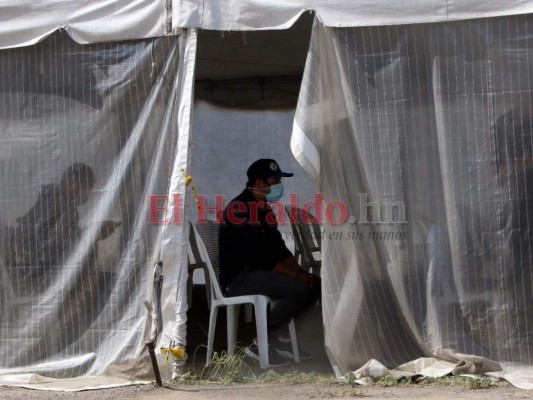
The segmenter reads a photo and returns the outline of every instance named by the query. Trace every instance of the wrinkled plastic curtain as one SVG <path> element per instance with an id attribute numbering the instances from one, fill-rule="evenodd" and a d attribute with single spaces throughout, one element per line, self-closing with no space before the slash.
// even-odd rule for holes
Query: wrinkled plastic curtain
<path id="1" fill-rule="evenodd" d="M 177 37 L 88 45 L 78 45 L 64 33 L 56 33 L 36 46 L 0 51 L 0 221 L 1 225 L 0 282 L 0 374 L 39 373 L 46 376 L 62 378 L 85 375 L 121 376 L 130 379 L 150 377 L 150 366 L 144 348 L 150 322 L 143 301 L 151 298 L 153 264 L 162 258 L 164 279 L 162 302 L 166 337 L 185 344 L 186 274 L 181 266 L 186 260 L 186 242 L 179 218 L 183 215 L 185 186 L 180 169 L 187 169 L 189 128 L 196 40 L 194 31 Z M 155 203 L 151 203 L 150 196 L 163 196 Z M 169 224 L 158 223 L 169 217 Z"/>
<path id="2" fill-rule="evenodd" d="M 346 216 L 342 216 L 342 206 L 331 206 L 329 221 L 324 220 L 323 255 L 323 310 L 327 352 L 338 373 L 356 369 L 373 357 L 391 368 L 418 357 L 432 356 L 451 361 L 470 359 L 478 372 L 499 369 L 498 362 L 504 370 L 533 369 L 533 234 L 533 107 L 533 16 L 520 16 L 449 23 L 363 28 L 328 28 L 315 24 L 294 125 L 292 144 L 294 154 L 313 178 L 327 205 L 336 200 L 346 205 Z"/>

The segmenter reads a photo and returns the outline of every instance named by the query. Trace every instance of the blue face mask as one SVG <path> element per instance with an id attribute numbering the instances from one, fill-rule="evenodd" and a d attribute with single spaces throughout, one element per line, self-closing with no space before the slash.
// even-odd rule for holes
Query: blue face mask
<path id="1" fill-rule="evenodd" d="M 283 184 L 281 183 L 277 183 L 279 184 L 271 185 L 270 188 L 271 189 L 270 193 L 265 194 L 266 201 L 269 202 L 275 202 L 279 200 L 282 197 L 283 193 Z"/>

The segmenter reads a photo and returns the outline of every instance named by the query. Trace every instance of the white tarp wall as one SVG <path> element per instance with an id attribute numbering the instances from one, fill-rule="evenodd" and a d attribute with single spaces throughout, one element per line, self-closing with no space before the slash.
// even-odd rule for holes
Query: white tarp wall
<path id="1" fill-rule="evenodd" d="M 237 30 L 280 29 L 289 28 L 304 11 L 313 10 L 321 22 L 328 26 L 369 26 L 443 21 L 528 13 L 533 12 L 533 3 L 528 0 L 501 0 L 497 1 L 475 0 L 412 0 L 408 2 L 401 0 L 330 0 L 326 2 L 319 0 L 234 0 L 225 1 L 213 0 L 111 0 L 107 1 L 93 0 L 3 0 L 0 8 L 5 17 L 0 27 L 0 48 L 23 46 L 35 43 L 58 29 L 63 28 L 79 43 L 90 43 L 129 39 L 138 39 L 172 34 L 176 28 L 199 28 L 215 30 Z"/>
<path id="2" fill-rule="evenodd" d="M 185 186 L 181 171 L 188 166 L 189 134 L 196 42 L 195 31 L 175 37 L 86 45 L 78 45 L 64 33 L 56 33 L 35 46 L 0 51 L 0 187 L 0 245 L 0 383 L 33 383 L 42 381 L 26 372 L 53 377 L 104 375 L 130 380 L 153 377 L 144 345 L 150 323 L 143 302 L 150 296 L 153 264 L 161 258 L 164 264 L 163 308 L 164 340 L 176 339 L 185 345 L 186 275 L 186 239 L 184 225 L 174 220 L 166 225 L 149 223 L 152 215 L 150 196 L 180 195 L 180 202 L 157 205 L 169 208 L 168 216 L 183 215 Z"/>
<path id="3" fill-rule="evenodd" d="M 200 28 L 214 30 L 260 30 L 289 28 L 303 12 L 313 10 L 320 22 L 327 26 L 338 27 L 372 26 L 447 21 L 506 15 L 524 14 L 533 12 L 533 3 L 528 0 L 501 0 L 497 1 L 475 0 L 411 0 L 407 2 L 402 0 L 255 0 L 230 0 L 222 2 L 215 0 L 169 0 L 172 5 L 172 28 Z"/>
<path id="4" fill-rule="evenodd" d="M 329 28 L 315 24 L 296 115 L 292 142 L 293 152 L 314 179 L 326 203 L 339 200 L 347 206 L 347 215 L 357 217 L 358 223 L 331 224 L 325 221 L 326 237 L 323 241 L 323 311 L 327 350 L 333 364 L 342 372 L 355 369 L 374 357 L 390 368 L 419 357 L 431 356 L 454 362 L 466 359 L 474 361 L 471 373 L 503 368 L 507 373 L 524 369 L 531 379 L 533 372 L 533 235 L 533 78 L 533 16 L 518 16 L 458 22 L 365 28 Z M 406 223 L 401 223 L 401 210 L 405 207 Z M 367 213 L 370 223 L 362 223 Z"/>
<path id="5" fill-rule="evenodd" d="M 290 193 L 297 195 L 300 203 L 313 200 L 313 184 L 306 173 L 294 158 L 291 152 L 290 145 L 291 132 L 294 115 L 294 108 L 280 109 L 273 108 L 260 110 L 218 107 L 203 101 L 197 101 L 194 110 L 194 134 L 191 140 L 192 152 L 191 169 L 199 194 L 206 196 L 206 205 L 210 208 L 216 208 L 215 196 L 223 196 L 226 205 L 246 187 L 246 170 L 251 163 L 260 158 L 275 158 L 283 169 L 294 173 L 295 177 L 284 180 L 284 195 L 282 201 L 288 202 Z M 205 214 L 210 219 L 215 219 L 214 212 L 210 211 Z"/>
<path id="6" fill-rule="evenodd" d="M 31 0 L 4 0 L 1 6 L 2 15 L 9 17 L 3 19 L 0 29 L 0 48 L 27 46 L 35 43 L 59 29 L 65 29 L 73 39 L 80 43 L 91 43 L 162 36 L 171 33 L 171 25 L 170 0 L 114 0 L 110 1 L 90 0 L 47 0 L 38 2 Z"/>

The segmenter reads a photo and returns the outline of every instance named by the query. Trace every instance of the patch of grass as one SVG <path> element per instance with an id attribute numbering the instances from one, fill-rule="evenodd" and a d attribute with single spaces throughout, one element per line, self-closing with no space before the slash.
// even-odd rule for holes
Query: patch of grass
<path id="1" fill-rule="evenodd" d="M 418 383 L 425 385 L 432 386 L 446 386 L 459 387 L 467 389 L 487 389 L 498 386 L 494 380 L 490 378 L 481 376 L 477 377 L 459 376 L 445 376 L 443 377 L 434 378 L 424 377 L 419 379 Z"/>
<path id="2" fill-rule="evenodd" d="M 225 384 L 244 382 L 248 382 L 255 379 L 255 375 L 249 366 L 244 362 L 245 352 L 245 348 L 237 348 L 232 356 L 225 352 L 219 353 L 214 353 L 212 360 L 204 369 L 201 375 L 201 379 L 205 379 Z"/>
<path id="3" fill-rule="evenodd" d="M 278 381 L 280 378 L 281 374 L 271 369 L 257 377 L 257 381 L 266 383 L 270 383 Z"/>
<path id="4" fill-rule="evenodd" d="M 174 379 L 172 382 L 177 384 L 194 385 L 199 383 L 200 381 L 200 377 L 193 371 L 187 371 L 186 373 Z"/>
<path id="5" fill-rule="evenodd" d="M 356 381 L 355 375 L 351 372 L 349 372 L 344 375 L 344 379 L 340 380 L 336 380 L 337 383 L 344 384 L 348 385 L 352 387 L 359 386 L 359 385 Z"/>
<path id="6" fill-rule="evenodd" d="M 499 385 L 491 378 L 479 376 L 478 377 L 460 376 L 447 376 L 435 378 L 425 377 L 401 377 L 387 376 L 382 378 L 373 379 L 372 383 L 377 386 L 384 387 L 402 387 L 415 384 L 429 386 L 443 386 L 458 387 L 466 389 L 488 389 Z"/>
<path id="7" fill-rule="evenodd" d="M 363 397 L 364 395 L 362 391 L 358 389 L 354 388 L 347 388 L 349 389 L 333 390 L 329 390 L 322 393 L 321 392 L 321 397 L 324 398 L 351 397 Z"/>
<path id="8" fill-rule="evenodd" d="M 235 350 L 234 354 L 230 355 L 225 352 L 218 353 L 214 353 L 212 360 L 209 365 L 204 367 L 200 370 L 190 369 L 183 375 L 173 380 L 174 384 L 189 384 L 191 385 L 209 383 L 219 383 L 223 384 L 240 383 L 267 383 L 290 384 L 316 383 L 333 384 L 337 382 L 334 376 L 329 374 L 321 374 L 313 372 L 307 373 L 294 370 L 284 373 L 280 373 L 271 369 L 257 376 L 250 367 L 246 364 L 245 359 L 246 355 L 245 348 L 240 348 Z"/>
<path id="9" fill-rule="evenodd" d="M 218 353 L 214 353 L 211 362 L 200 370 L 193 368 L 188 368 L 186 373 L 174 379 L 172 383 L 177 384 L 194 385 L 198 384 L 217 383 L 228 384 L 252 381 L 256 378 L 252 370 L 248 367 L 244 361 L 245 353 L 245 349 L 239 348 L 235 350 L 234 354 L 230 355 L 225 352 Z"/>
<path id="10" fill-rule="evenodd" d="M 332 384 L 336 382 L 335 376 L 328 374 L 319 374 L 314 372 L 308 373 L 292 370 L 286 373 L 280 373 L 271 369 L 257 376 L 250 367 L 245 363 L 246 352 L 246 348 L 237 348 L 232 356 L 224 352 L 218 353 L 214 353 L 212 360 L 208 366 L 204 366 L 201 370 L 190 369 L 183 375 L 173 380 L 174 384 L 189 384 L 191 385 L 213 383 L 227 384 L 238 383 L 267 383 L 290 384 L 315 383 Z"/>
<path id="11" fill-rule="evenodd" d="M 262 374 L 257 377 L 256 382 L 275 383 L 287 384 L 300 383 L 332 383 L 332 376 L 330 375 L 319 374 L 314 372 L 309 373 L 301 372 L 295 370 L 285 373 L 279 373 L 273 370 L 270 370 Z"/>
<path id="12" fill-rule="evenodd" d="M 412 383 L 412 381 L 410 377 L 406 377 L 404 376 L 400 377 L 396 377 L 391 375 L 376 379 L 372 382 L 376 385 L 382 387 L 401 387 L 406 386 Z"/>
<path id="13" fill-rule="evenodd" d="M 358 380 L 353 373 L 349 372 L 339 379 L 333 378 L 332 384 L 335 385 L 355 387 L 361 387 L 361 385 L 372 385 L 382 387 L 404 387 L 413 385 L 428 386 L 445 386 L 462 388 L 467 390 L 486 389 L 510 386 L 510 384 L 504 380 L 481 376 L 462 375 L 454 376 L 446 376 L 434 378 L 420 376 L 420 375 L 397 377 L 391 375 L 380 378 L 374 378 L 368 377 Z"/>

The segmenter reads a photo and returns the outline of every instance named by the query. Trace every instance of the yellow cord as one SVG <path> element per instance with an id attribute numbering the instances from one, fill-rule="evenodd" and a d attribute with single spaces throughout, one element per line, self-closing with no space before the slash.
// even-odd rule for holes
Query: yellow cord
<path id="1" fill-rule="evenodd" d="M 202 210 L 201 209 L 198 196 L 195 185 L 193 181 L 192 176 L 186 174 L 185 170 L 181 170 L 182 174 L 185 179 L 185 182 L 187 186 L 191 186 L 191 190 L 193 194 L 194 198 L 198 211 Z"/>
<path id="2" fill-rule="evenodd" d="M 176 347 L 161 347 L 160 350 L 165 356 L 165 360 L 168 361 L 169 355 L 171 355 L 178 360 L 182 360 L 185 354 L 185 349 L 182 347 L 178 346 Z"/>

